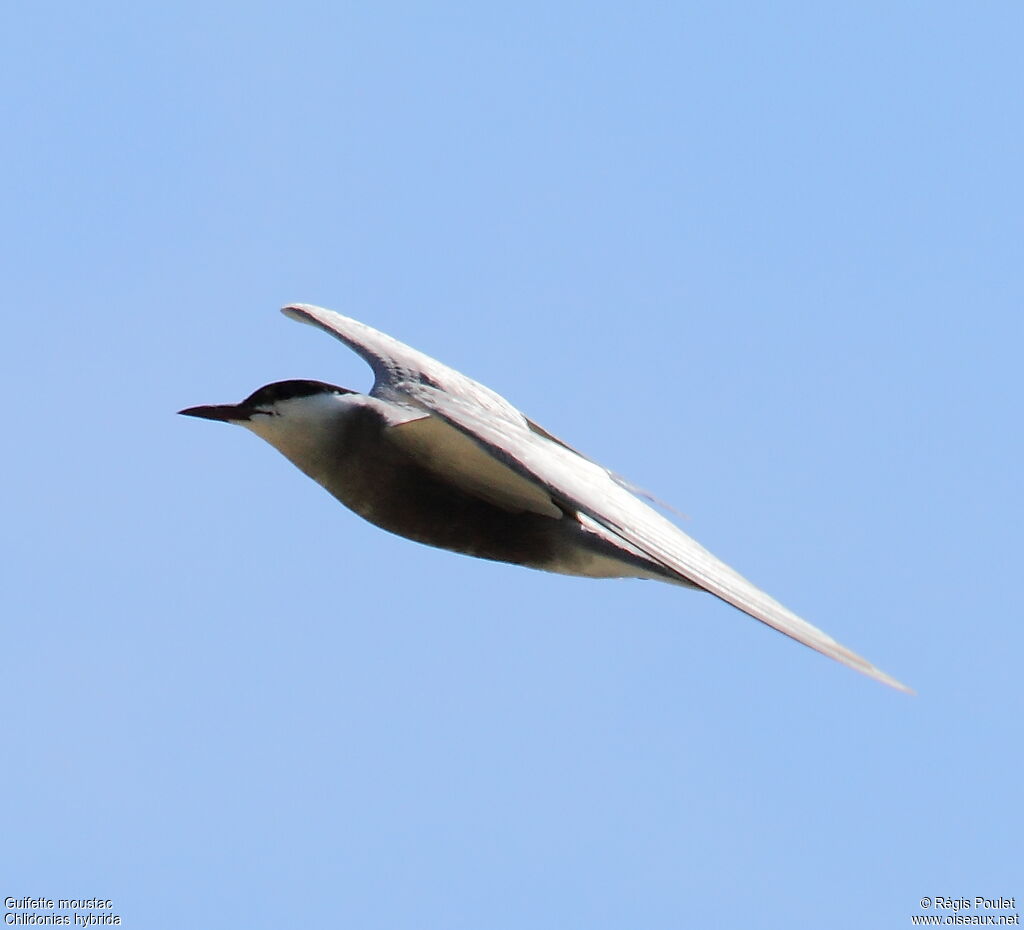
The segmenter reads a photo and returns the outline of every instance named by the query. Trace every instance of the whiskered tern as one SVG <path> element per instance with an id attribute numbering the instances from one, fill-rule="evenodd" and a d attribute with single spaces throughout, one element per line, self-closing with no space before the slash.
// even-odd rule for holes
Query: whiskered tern
<path id="1" fill-rule="evenodd" d="M 264 439 L 354 512 L 379 527 L 418 542 L 470 555 L 554 572 L 598 578 L 629 577 L 652 579 L 705 590 L 784 634 L 871 677 L 906 692 L 910 690 L 767 595 L 638 498 L 637 489 L 538 426 L 497 393 L 420 352 L 360 322 L 314 305 L 294 304 L 282 309 L 288 317 L 323 328 L 362 356 L 374 370 L 375 382 L 368 396 L 316 380 L 288 380 L 263 386 L 237 405 L 198 406 L 179 411 L 186 415 L 242 425 Z"/>

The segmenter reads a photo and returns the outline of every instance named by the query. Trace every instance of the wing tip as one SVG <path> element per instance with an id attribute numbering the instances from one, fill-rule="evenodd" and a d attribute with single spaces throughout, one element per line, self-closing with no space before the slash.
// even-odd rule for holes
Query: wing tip
<path id="1" fill-rule="evenodd" d="M 872 666 L 870 671 L 864 669 L 864 673 L 878 681 L 894 689 L 915 697 L 918 693 L 913 689 L 891 676 Z"/>
<path id="2" fill-rule="evenodd" d="M 838 651 L 830 656 L 837 659 L 851 668 L 881 683 L 907 694 L 916 696 L 917 692 L 897 679 L 878 668 L 860 656 L 840 646 Z"/>
<path id="3" fill-rule="evenodd" d="M 315 315 L 315 311 L 322 309 L 314 305 L 301 303 L 292 303 L 282 307 L 281 312 L 286 316 L 301 322 L 310 322 Z"/>

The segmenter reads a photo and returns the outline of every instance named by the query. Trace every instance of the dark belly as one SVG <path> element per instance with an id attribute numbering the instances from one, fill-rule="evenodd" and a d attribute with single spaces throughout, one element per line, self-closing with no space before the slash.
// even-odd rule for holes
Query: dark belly
<path id="1" fill-rule="evenodd" d="M 531 512 L 511 512 L 462 490 L 414 461 L 403 450 L 382 437 L 380 423 L 368 413 L 362 425 L 350 424 L 344 445 L 331 452 L 330 481 L 311 475 L 347 507 L 378 527 L 421 543 L 476 557 L 562 573 L 601 577 L 657 577 L 684 584 L 678 576 L 647 560 L 642 559 L 583 529 L 568 506 L 560 519 Z"/>
<path id="2" fill-rule="evenodd" d="M 555 561 L 558 551 L 559 524 L 567 521 L 527 512 L 512 513 L 473 496 L 439 479 L 429 471 L 401 456 L 372 455 L 369 461 L 352 462 L 343 488 L 330 489 L 341 502 L 368 521 L 395 534 L 429 545 L 483 558 L 543 568 Z"/>

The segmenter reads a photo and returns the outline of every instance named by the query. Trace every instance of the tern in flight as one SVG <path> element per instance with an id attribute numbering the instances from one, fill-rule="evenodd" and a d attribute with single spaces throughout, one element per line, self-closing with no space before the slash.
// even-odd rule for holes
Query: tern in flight
<path id="1" fill-rule="evenodd" d="M 544 430 L 495 392 L 420 352 L 360 322 L 314 305 L 294 304 L 282 309 L 287 316 L 322 328 L 365 358 L 376 379 L 369 396 L 316 380 L 290 380 L 264 385 L 239 404 L 190 407 L 181 414 L 242 425 L 264 439 L 351 510 L 379 527 L 421 543 L 470 555 L 554 572 L 598 578 L 627 577 L 652 579 L 705 590 L 780 632 L 875 679 L 902 690 L 909 689 L 783 606 L 725 564 L 636 496 L 637 489 Z"/>

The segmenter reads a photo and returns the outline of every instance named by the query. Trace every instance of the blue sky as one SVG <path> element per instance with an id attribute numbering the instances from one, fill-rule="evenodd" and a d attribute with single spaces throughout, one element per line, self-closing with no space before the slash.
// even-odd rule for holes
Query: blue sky
<path id="1" fill-rule="evenodd" d="M 1021 863 L 1021 528 L 1022 8 L 1018 3 L 420 4 L 53 4 L 12 6 L 2 28 L 7 336 L 0 345 L 6 379 L 0 895 L 111 898 L 124 926 L 450 928 L 907 927 L 927 896 L 1024 896 Z M 367 390 L 370 371 L 340 345 L 277 314 L 287 301 L 315 302 L 367 321 L 497 389 L 550 430 L 683 510 L 685 529 L 779 599 L 920 692 L 907 698 L 766 630 L 711 597 L 647 582 L 593 582 L 481 562 L 414 545 L 364 524 L 247 432 L 174 416 L 185 405 L 236 401 L 267 381 L 306 376 Z"/>

